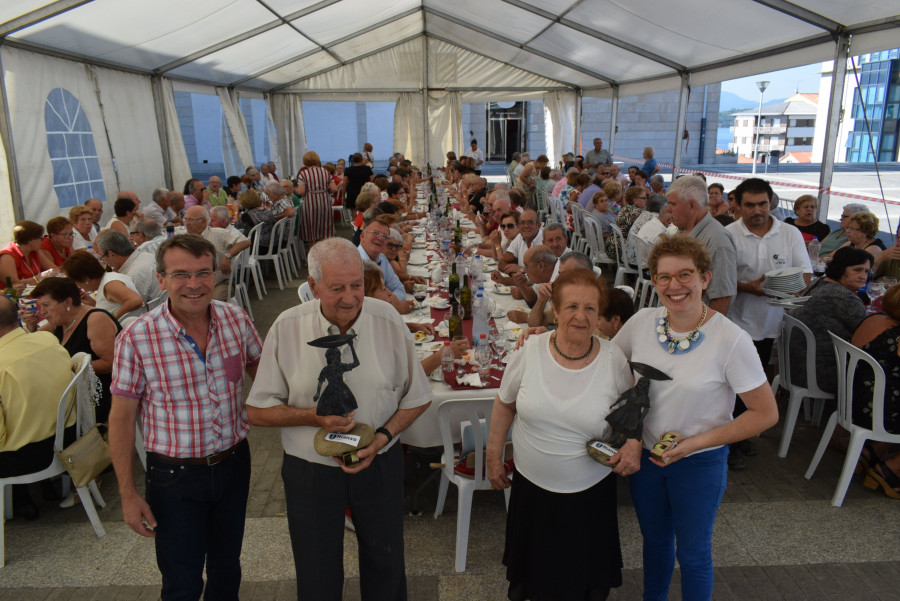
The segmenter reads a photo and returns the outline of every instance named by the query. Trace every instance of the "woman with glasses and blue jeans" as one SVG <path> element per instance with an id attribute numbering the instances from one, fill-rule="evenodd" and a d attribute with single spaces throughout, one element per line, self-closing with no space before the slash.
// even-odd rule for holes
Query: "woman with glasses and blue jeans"
<path id="1" fill-rule="evenodd" d="M 649 389 L 650 407 L 644 421 L 641 469 L 628 477 L 630 489 L 643 537 L 644 601 L 665 601 L 677 558 L 681 569 L 682 599 L 693 601 L 712 599 L 713 583 L 712 536 L 716 514 L 726 486 L 728 443 L 750 438 L 777 423 L 778 414 L 775 401 L 750 336 L 729 320 L 703 303 L 703 293 L 711 279 L 709 254 L 702 243 L 684 234 L 659 241 L 649 256 L 648 265 L 663 307 L 642 309 L 627 322 L 613 339 L 630 361 L 647 364 L 667 374 L 671 380 L 652 380 Z M 658 457 L 650 452 L 667 432 L 677 432 L 681 439 Z M 732 418 L 736 392 L 744 402 L 748 410 L 736 418 Z"/>

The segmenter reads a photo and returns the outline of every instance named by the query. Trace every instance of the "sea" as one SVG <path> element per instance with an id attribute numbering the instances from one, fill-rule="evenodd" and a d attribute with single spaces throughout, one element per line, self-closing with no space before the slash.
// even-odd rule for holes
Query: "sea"
<path id="1" fill-rule="evenodd" d="M 729 127 L 722 127 L 717 129 L 717 142 L 716 147 L 721 149 L 728 150 L 728 146 L 733 140 L 733 133 L 731 132 Z"/>

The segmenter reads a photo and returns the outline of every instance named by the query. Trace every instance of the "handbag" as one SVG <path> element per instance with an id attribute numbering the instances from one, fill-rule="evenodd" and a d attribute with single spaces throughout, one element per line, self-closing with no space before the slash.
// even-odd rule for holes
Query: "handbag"
<path id="1" fill-rule="evenodd" d="M 80 438 L 63 450 L 55 452 L 69 474 L 76 488 L 82 488 L 93 480 L 111 464 L 111 458 L 109 446 L 105 436 L 106 424 L 100 424 L 90 429 Z"/>

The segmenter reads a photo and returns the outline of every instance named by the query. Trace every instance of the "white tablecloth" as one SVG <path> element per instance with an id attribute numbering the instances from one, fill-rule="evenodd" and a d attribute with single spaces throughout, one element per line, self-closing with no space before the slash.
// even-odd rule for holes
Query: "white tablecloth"
<path id="1" fill-rule="evenodd" d="M 453 399 L 466 399 L 475 400 L 495 397 L 500 383 L 491 380 L 492 387 L 454 390 L 442 380 L 438 381 L 431 380 L 431 386 L 434 397 L 432 404 L 423 414 L 399 436 L 404 444 L 420 447 L 432 447 L 442 445 L 437 420 L 438 408 L 443 402 Z M 508 320 L 504 315 L 510 310 L 527 307 L 524 301 L 513 299 L 509 294 L 503 295 L 496 293 L 488 275 L 485 287 L 486 294 L 493 299 L 498 308 L 503 309 L 504 317 L 494 319 L 498 328 L 502 331 Z M 423 261 L 433 250 L 413 249 L 410 257 L 413 262 Z M 408 274 L 429 277 L 424 267 L 409 265 Z M 468 238 L 466 243 L 471 244 L 475 241 L 480 241 L 480 238 Z"/>

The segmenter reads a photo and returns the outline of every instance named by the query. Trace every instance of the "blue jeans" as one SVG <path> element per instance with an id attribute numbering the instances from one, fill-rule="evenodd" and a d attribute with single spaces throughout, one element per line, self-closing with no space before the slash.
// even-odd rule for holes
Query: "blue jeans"
<path id="1" fill-rule="evenodd" d="M 682 597 L 683 601 L 707 601 L 712 598 L 713 585 L 712 538 L 715 517 L 726 486 L 728 446 L 692 455 L 665 467 L 658 467 L 649 460 L 649 451 L 643 450 L 640 471 L 629 477 L 630 490 L 643 538 L 644 601 L 665 601 L 673 573 L 676 555 L 681 569 Z"/>
<path id="2" fill-rule="evenodd" d="M 155 538 L 157 560 L 163 583 L 161 594 L 163 601 L 197 601 L 202 595 L 206 601 L 237 601 L 241 577 L 240 559 L 250 478 L 250 446 L 245 439 L 232 456 L 213 466 L 170 463 L 152 454 L 147 453 L 147 500 L 158 523 Z M 205 563 L 207 574 L 207 586 L 204 594 L 203 571 Z"/>

